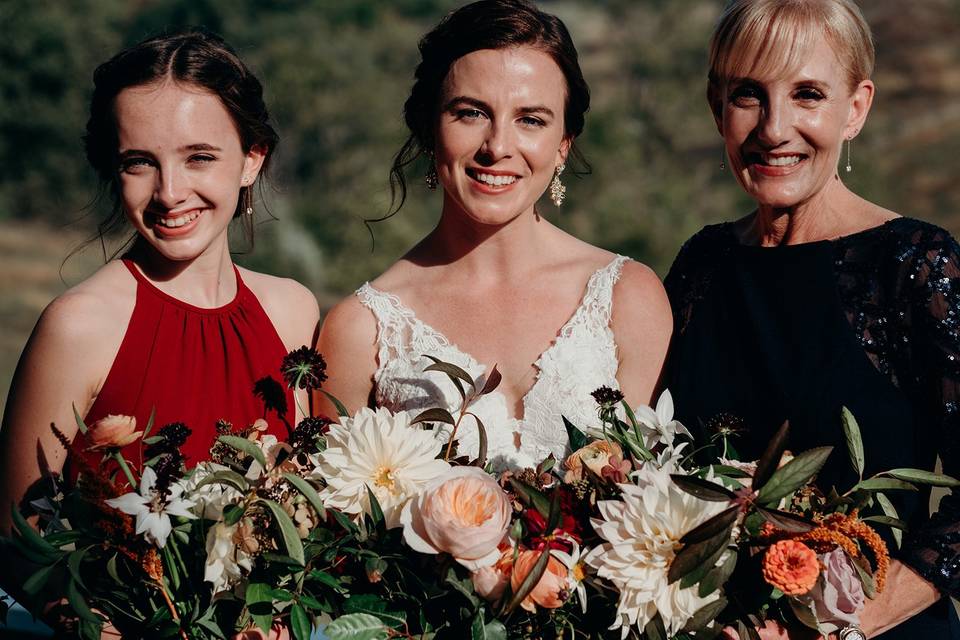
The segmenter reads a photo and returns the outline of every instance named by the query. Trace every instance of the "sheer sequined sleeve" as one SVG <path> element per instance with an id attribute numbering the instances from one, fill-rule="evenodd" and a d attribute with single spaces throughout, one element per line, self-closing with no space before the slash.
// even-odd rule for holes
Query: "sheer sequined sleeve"
<path id="1" fill-rule="evenodd" d="M 674 315 L 674 335 L 676 339 L 683 334 L 696 305 L 706 294 L 710 286 L 713 273 L 718 266 L 723 256 L 729 252 L 733 237 L 730 232 L 728 224 L 718 224 L 705 227 L 685 242 L 678 254 L 664 282 Z"/>
<path id="2" fill-rule="evenodd" d="M 914 349 L 913 357 L 920 400 L 928 407 L 925 413 L 930 420 L 930 436 L 937 438 L 944 473 L 960 478 L 960 261 L 960 246 L 946 231 L 931 226 L 914 231 L 908 244 L 902 247 L 898 258 L 901 262 L 905 284 L 903 293 L 911 298 L 910 324 Z M 910 534 L 905 542 L 905 560 L 942 591 L 956 597 L 960 594 L 960 489 L 955 489 L 943 498 L 937 511 L 926 524 Z"/>

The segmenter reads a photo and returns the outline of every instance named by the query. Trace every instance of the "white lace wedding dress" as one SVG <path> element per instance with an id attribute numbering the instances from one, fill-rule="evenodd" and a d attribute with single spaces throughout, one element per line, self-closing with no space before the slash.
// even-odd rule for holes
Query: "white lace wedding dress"
<path id="1" fill-rule="evenodd" d="M 601 386 L 617 388 L 617 347 L 610 324 L 613 288 L 628 257 L 619 256 L 590 276 L 580 305 L 534 364 L 538 372 L 535 382 L 522 400 L 523 412 L 521 417 L 512 417 L 505 398 L 498 390 L 482 397 L 471 408 L 483 421 L 488 437 L 488 460 L 496 470 L 534 466 L 552 453 L 559 461 L 566 456 L 568 439 L 561 416 L 565 416 L 580 428 L 598 425 L 596 405 L 589 393 Z M 423 371 L 431 362 L 424 353 L 464 368 L 474 379 L 486 380 L 486 367 L 461 350 L 441 333 L 423 322 L 394 295 L 380 291 L 366 283 L 355 292 L 360 301 L 374 313 L 378 326 L 378 367 L 374 375 L 376 404 L 395 412 L 406 411 L 413 416 L 430 407 L 445 407 L 456 416 L 461 402 L 459 393 L 444 373 Z M 467 416 L 457 432 L 459 453 L 474 457 L 478 450 L 478 431 L 473 420 Z M 450 427 L 438 431 L 438 437 L 446 441 Z"/>

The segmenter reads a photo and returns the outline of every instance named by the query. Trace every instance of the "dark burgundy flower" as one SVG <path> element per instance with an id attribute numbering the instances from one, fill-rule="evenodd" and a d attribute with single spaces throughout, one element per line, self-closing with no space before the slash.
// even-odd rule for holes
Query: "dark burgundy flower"
<path id="1" fill-rule="evenodd" d="M 315 447 L 317 437 L 325 433 L 328 429 L 332 421 L 325 417 L 320 416 L 316 417 L 309 417 L 302 420 L 300 422 L 294 430 L 288 443 L 296 450 L 307 450 Z"/>
<path id="2" fill-rule="evenodd" d="M 610 407 L 619 403 L 625 398 L 621 391 L 605 386 L 603 386 L 590 393 L 596 401 L 601 407 Z"/>
<path id="3" fill-rule="evenodd" d="M 292 388 L 298 387 L 309 391 L 319 389 L 327 377 L 325 372 L 326 364 L 321 354 L 311 347 L 304 346 L 287 354 L 281 364 L 281 372 L 288 386 Z"/>

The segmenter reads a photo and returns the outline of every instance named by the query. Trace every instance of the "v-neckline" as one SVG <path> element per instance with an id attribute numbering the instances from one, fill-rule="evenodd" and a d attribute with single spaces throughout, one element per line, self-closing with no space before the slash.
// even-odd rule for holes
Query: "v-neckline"
<path id="1" fill-rule="evenodd" d="M 509 419 L 516 423 L 522 423 L 528 414 L 527 402 L 540 382 L 542 369 L 540 365 L 546 355 L 557 348 L 566 331 L 585 310 L 595 282 L 603 273 L 613 268 L 616 263 L 627 259 L 618 254 L 609 262 L 596 270 L 589 276 L 579 303 L 569 317 L 557 331 L 550 343 L 531 364 L 536 370 L 533 383 L 519 399 L 522 414 L 518 416 L 512 415 L 513 411 L 505 395 L 498 388 L 489 395 L 497 395 L 503 402 L 507 410 Z M 419 325 L 421 329 L 431 334 L 443 344 L 454 350 L 467 361 L 467 369 L 481 368 L 483 377 L 488 373 L 488 367 L 437 329 L 420 319 L 412 308 L 406 305 L 397 295 L 375 288 L 369 282 L 363 285 L 375 293 L 388 297 L 396 307 L 408 315 L 411 321 Z"/>

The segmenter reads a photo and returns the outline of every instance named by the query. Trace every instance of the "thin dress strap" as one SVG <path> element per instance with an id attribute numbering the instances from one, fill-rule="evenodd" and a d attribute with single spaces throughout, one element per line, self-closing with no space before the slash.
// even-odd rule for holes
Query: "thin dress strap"
<path id="1" fill-rule="evenodd" d="M 568 336 L 581 327 L 585 327 L 593 329 L 604 329 L 608 327 L 611 319 L 614 286 L 621 276 L 623 266 L 630 258 L 618 254 L 612 261 L 592 274 L 587 284 L 586 290 L 579 308 L 560 332 L 560 336 Z"/>

